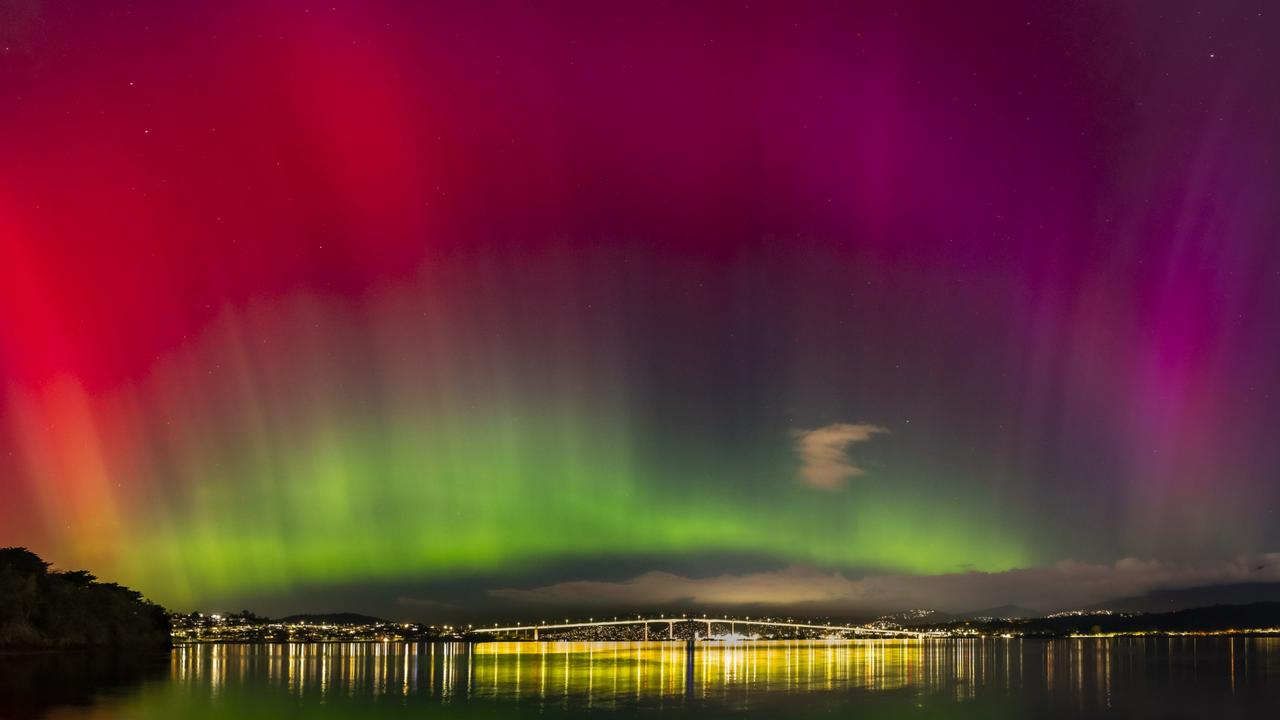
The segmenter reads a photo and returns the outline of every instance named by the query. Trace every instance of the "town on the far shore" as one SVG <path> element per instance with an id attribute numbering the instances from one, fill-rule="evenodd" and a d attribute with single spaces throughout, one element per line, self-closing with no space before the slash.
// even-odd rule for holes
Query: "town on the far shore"
<path id="1" fill-rule="evenodd" d="M 1093 609 L 1062 611 L 1039 617 L 957 617 L 929 610 L 911 610 L 860 623 L 843 623 L 828 619 L 786 618 L 668 615 L 650 617 L 638 615 L 504 624 L 427 624 L 393 621 L 352 613 L 297 615 L 274 619 L 245 611 L 208 614 L 196 612 L 170 615 L 174 643 L 229 642 L 308 642 L 537 641 L 611 642 L 626 641 L 726 641 L 894 639 L 973 638 L 1039 638 L 1137 636 L 1280 636 L 1280 603 L 1266 602 L 1241 605 L 1219 605 L 1164 613 L 1120 612 Z"/>

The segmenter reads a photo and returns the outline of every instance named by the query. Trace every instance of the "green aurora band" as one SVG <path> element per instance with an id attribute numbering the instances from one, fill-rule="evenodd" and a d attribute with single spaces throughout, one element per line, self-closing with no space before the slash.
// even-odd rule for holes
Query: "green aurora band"
<path id="1" fill-rule="evenodd" d="M 58 562 L 82 564 L 141 589 L 172 607 L 325 584 L 499 573 L 584 558 L 742 553 L 784 562 L 922 573 L 1012 569 L 1032 559 L 1008 524 L 987 522 L 992 503 L 975 495 L 940 496 L 925 468 L 877 471 L 836 493 L 800 484 L 791 428 L 781 424 L 763 435 L 774 440 L 742 454 L 738 445 L 719 447 L 710 435 L 676 443 L 662 437 L 621 378 L 628 365 L 623 344 L 599 321 L 583 318 L 557 330 L 519 319 L 515 309 L 466 322 L 445 313 L 410 329 L 403 318 L 421 318 L 431 303 L 411 294 L 372 299 L 359 310 L 310 296 L 223 312 L 199 338 L 156 365 L 143 383 L 95 400 L 75 391 L 23 401 L 31 475 L 41 484 L 50 516 L 44 530 L 66 548 Z M 38 427 L 70 405 L 82 416 L 88 454 L 53 469 L 39 463 L 50 452 Z M 560 335 L 545 347 L 580 349 L 551 358 L 538 354 L 537 333 Z"/>
<path id="2" fill-rule="evenodd" d="M 449 422 L 443 432 L 429 423 L 401 423 L 394 438 L 336 428 L 319 429 L 304 446 L 283 454 L 252 454 L 214 470 L 191 467 L 189 490 L 175 505 L 163 530 L 139 537 L 126 575 L 141 584 L 172 588 L 171 603 L 250 589 L 286 590 L 293 583 L 420 577 L 495 570 L 582 557 L 722 551 L 747 552 L 827 566 L 870 566 L 922 573 L 952 571 L 979 558 L 975 570 L 1003 570 L 1028 560 L 1019 546 L 980 520 L 981 508 L 931 503 L 927 495 L 867 484 L 836 499 L 783 478 L 771 489 L 746 495 L 716 484 L 714 492 L 692 483 L 664 488 L 644 478 L 664 476 L 663 467 L 642 463 L 628 447 L 625 433 L 573 418 L 515 423 L 505 414 L 487 421 Z"/>

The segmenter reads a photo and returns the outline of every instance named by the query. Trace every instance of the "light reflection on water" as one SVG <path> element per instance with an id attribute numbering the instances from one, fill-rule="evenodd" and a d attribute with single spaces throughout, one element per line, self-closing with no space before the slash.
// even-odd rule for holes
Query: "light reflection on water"
<path id="1" fill-rule="evenodd" d="M 269 716 L 280 713 L 352 717 L 403 715 L 407 709 L 443 717 L 508 715 L 515 712 L 576 715 L 584 713 L 700 715 L 784 707 L 790 716 L 848 711 L 889 718 L 908 709 L 920 717 L 1132 716 L 1194 717 L 1205 712 L 1245 717 L 1280 703 L 1280 639 L 1187 639 L 971 640 L 887 640 L 700 643 L 692 652 L 681 642 L 610 642 L 242 644 L 207 644 L 175 647 L 170 657 L 168 674 L 111 698 L 99 698 L 89 709 L 55 710 L 54 717 L 75 718 Z"/>

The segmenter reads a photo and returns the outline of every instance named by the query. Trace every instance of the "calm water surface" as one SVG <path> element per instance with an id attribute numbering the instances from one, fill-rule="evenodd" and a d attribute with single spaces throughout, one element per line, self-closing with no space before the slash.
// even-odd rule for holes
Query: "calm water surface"
<path id="1" fill-rule="evenodd" d="M 324 718 L 434 717 L 439 719 L 505 717 L 706 717 L 710 716 L 912 718 L 1069 717 L 1231 718 L 1276 717 L 1280 711 L 1280 639 L 964 640 L 787 641 L 700 645 L 690 654 L 683 643 L 662 643 L 324 644 L 191 645 L 160 656 L 109 656 L 76 654 L 0 655 L 0 718 L 119 719 L 320 717 Z"/>

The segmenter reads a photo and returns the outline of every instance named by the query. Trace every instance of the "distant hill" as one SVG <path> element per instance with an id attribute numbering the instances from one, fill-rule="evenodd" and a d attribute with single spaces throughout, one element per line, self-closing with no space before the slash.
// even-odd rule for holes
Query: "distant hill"
<path id="1" fill-rule="evenodd" d="M 882 615 L 874 619 L 870 624 L 879 627 L 905 627 L 922 624 L 934 624 L 959 619 L 955 616 L 932 609 L 910 609 Z"/>
<path id="2" fill-rule="evenodd" d="M 376 617 L 355 613 L 329 613 L 325 614 L 303 614 L 291 615 L 280 619 L 281 622 L 292 623 L 298 623 L 305 622 L 315 624 L 342 625 L 367 625 L 381 623 L 388 623 L 389 621 Z"/>
<path id="3" fill-rule="evenodd" d="M 48 563 L 24 547 L 0 548 L 0 648 L 40 648 L 96 646 L 167 646 L 170 642 L 170 626 L 168 614 L 163 608 L 144 599 L 140 593 L 114 583 L 102 582 L 86 571 L 52 571 Z"/>
<path id="4" fill-rule="evenodd" d="M 1239 605 L 1219 605 L 1181 610 L 1165 613 L 1110 614 L 1103 612 L 1092 614 L 1031 618 L 986 620 L 969 620 L 918 626 L 947 631 L 971 629 L 990 634 L 1009 633 L 1025 636 L 1057 637 L 1081 633 L 1119 633 L 1220 631 L 1225 630 L 1260 630 L 1280 627 L 1280 601 Z"/>
<path id="5" fill-rule="evenodd" d="M 940 625 L 970 620 L 1018 618 L 1029 618 L 1038 617 L 1042 614 L 1024 607 L 1012 605 L 1006 605 L 965 612 L 946 612 L 930 609 L 916 609 L 901 611 L 877 617 L 871 624 L 880 627 L 898 627 L 909 628 Z"/>
<path id="6" fill-rule="evenodd" d="M 1142 595 L 1117 599 L 1095 604 L 1088 609 L 1104 609 L 1119 612 L 1163 612 L 1219 605 L 1235 605 L 1262 602 L 1280 602 L 1280 582 L 1254 582 L 1153 591 Z"/>
<path id="7" fill-rule="evenodd" d="M 1040 617 L 1042 613 L 1023 607 L 1015 605 L 1003 605 L 996 607 L 981 609 L 958 614 L 958 617 L 967 619 L 984 618 L 1019 618 Z"/>

